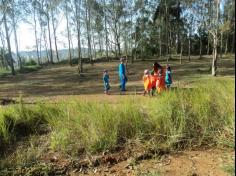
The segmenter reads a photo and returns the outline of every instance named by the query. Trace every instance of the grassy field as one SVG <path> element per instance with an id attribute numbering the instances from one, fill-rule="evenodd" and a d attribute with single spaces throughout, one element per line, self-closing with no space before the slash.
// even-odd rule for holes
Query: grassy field
<path id="1" fill-rule="evenodd" d="M 98 165 L 111 164 L 108 168 L 109 172 L 116 167 L 118 171 L 123 171 L 127 164 L 131 175 L 189 175 L 193 174 L 206 175 L 209 171 L 216 172 L 211 175 L 223 175 L 232 174 L 234 170 L 232 154 L 234 150 L 235 122 L 235 98 L 234 57 L 226 57 L 219 61 L 219 76 L 212 78 L 209 73 L 210 63 L 210 58 L 206 57 L 200 60 L 195 58 L 190 62 L 185 61 L 181 66 L 178 60 L 172 60 L 170 63 L 172 67 L 174 84 L 171 90 L 151 98 L 138 95 L 142 92 L 142 73 L 145 68 L 150 68 L 153 61 L 138 61 L 128 67 L 129 73 L 128 91 L 126 96 L 119 95 L 117 72 L 117 62 L 113 61 L 109 63 L 98 63 L 93 66 L 85 65 L 85 73 L 82 77 L 78 77 L 75 67 L 64 66 L 49 66 L 34 73 L 22 74 L 15 77 L 8 77 L 1 79 L 0 96 L 18 97 L 19 104 L 4 107 L 0 107 L 0 151 L 1 157 L 0 164 L 1 168 L 0 175 L 18 174 L 39 175 L 53 174 L 61 172 L 61 175 L 68 173 L 78 175 L 87 170 L 89 175 L 104 175 L 107 171 L 97 172 L 93 170 Z M 105 68 L 110 71 L 112 91 L 110 96 L 103 96 L 102 70 Z M 186 168 L 180 169 L 178 163 L 185 163 L 187 156 L 184 160 L 182 155 L 175 155 L 181 151 L 189 151 L 186 155 L 191 158 L 192 165 L 186 164 Z M 165 166 L 165 171 L 162 167 L 153 169 L 147 166 L 153 166 L 153 160 L 147 162 L 146 159 L 154 159 Z M 204 154 L 213 161 L 197 160 L 198 155 L 204 158 Z M 208 162 L 209 166 L 204 169 L 202 162 Z M 172 167 L 176 169 L 172 172 L 165 172 Z M 34 104 L 23 104 L 34 100 Z M 168 159 L 173 160 L 171 164 L 166 163 Z M 171 158 L 163 159 L 167 155 Z M 149 174 L 141 170 L 146 171 L 150 170 Z M 199 152 L 192 154 L 194 150 Z M 218 161 L 219 157 L 223 160 Z"/>

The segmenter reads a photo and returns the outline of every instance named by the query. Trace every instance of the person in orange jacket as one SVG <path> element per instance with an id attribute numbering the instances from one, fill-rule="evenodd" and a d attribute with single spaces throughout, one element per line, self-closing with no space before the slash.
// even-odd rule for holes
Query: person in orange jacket
<path id="1" fill-rule="evenodd" d="M 156 83 L 157 93 L 161 93 L 162 92 L 166 89 L 165 84 L 165 75 L 162 69 L 160 69 L 159 71 L 158 69 L 158 74 Z"/>
<path id="2" fill-rule="evenodd" d="M 152 78 L 149 72 L 149 70 L 145 70 L 144 73 L 143 79 L 144 87 L 144 91 L 143 95 L 145 96 L 147 92 L 150 96 L 150 93 L 152 89 L 152 79 L 150 78 Z"/>
<path id="3" fill-rule="evenodd" d="M 153 65 L 153 68 L 151 72 L 151 76 L 152 88 L 152 93 L 151 91 L 153 97 L 155 90 L 156 92 L 156 84 L 158 72 L 158 67 L 160 67 L 160 63 L 159 65 L 156 61 Z"/>

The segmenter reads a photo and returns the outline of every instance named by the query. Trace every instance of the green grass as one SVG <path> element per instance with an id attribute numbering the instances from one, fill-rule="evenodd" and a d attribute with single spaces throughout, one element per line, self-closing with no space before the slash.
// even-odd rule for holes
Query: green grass
<path id="1" fill-rule="evenodd" d="M 223 168 L 225 172 L 226 172 L 231 176 L 235 176 L 235 165 L 233 164 L 231 165 L 227 165 L 223 167 L 225 168 Z"/>
<path id="2" fill-rule="evenodd" d="M 74 100 L 52 104 L 21 105 L 23 104 L 0 108 L 0 148 L 2 152 L 17 141 L 22 140 L 22 137 L 32 139 L 32 136 L 42 135 L 46 128 L 48 146 L 50 150 L 66 153 L 72 156 L 77 156 L 82 148 L 85 152 L 92 153 L 113 149 L 118 145 L 124 145 L 129 140 L 138 139 L 148 147 L 152 149 L 182 150 L 188 147 L 192 148 L 203 146 L 234 147 L 235 125 L 235 117 L 234 81 L 230 80 L 207 80 L 209 81 L 199 83 L 198 87 L 193 89 L 175 89 L 152 98 L 137 96 L 129 96 L 121 100 L 117 104 L 101 103 L 94 101 Z M 33 152 L 36 148 L 29 145 L 32 149 L 27 152 Z M 25 156 L 23 161 L 27 163 L 27 157 Z"/>

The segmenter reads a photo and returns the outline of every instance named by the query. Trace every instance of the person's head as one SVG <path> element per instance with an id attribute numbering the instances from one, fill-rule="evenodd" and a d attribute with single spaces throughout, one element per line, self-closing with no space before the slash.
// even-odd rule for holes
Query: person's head
<path id="1" fill-rule="evenodd" d="M 120 58 L 120 62 L 123 63 L 125 63 L 125 58 L 121 57 L 123 58 Z"/>
<path id="2" fill-rule="evenodd" d="M 103 75 L 108 74 L 108 70 L 104 69 L 103 74 L 105 74 Z"/>
<path id="3" fill-rule="evenodd" d="M 167 70 L 170 71 L 171 71 L 171 68 L 169 64 L 167 64 L 166 67 Z"/>
<path id="4" fill-rule="evenodd" d="M 145 69 L 147 70 L 144 70 L 144 75 L 149 75 L 149 70 Z"/>
<path id="5" fill-rule="evenodd" d="M 162 67 L 159 63 L 155 62 L 153 65 L 153 66 L 154 71 L 158 71 L 157 70 L 162 68 Z"/>

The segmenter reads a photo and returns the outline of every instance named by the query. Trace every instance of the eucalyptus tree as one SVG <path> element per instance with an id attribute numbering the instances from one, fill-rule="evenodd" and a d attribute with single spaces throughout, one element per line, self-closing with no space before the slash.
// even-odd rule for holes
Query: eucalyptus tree
<path id="1" fill-rule="evenodd" d="M 212 58 L 212 76 L 216 76 L 217 66 L 218 55 L 218 51 L 219 33 L 219 23 L 220 5 L 220 0 L 215 0 L 212 5 L 213 5 L 213 8 L 211 9 L 212 15 L 211 13 L 212 18 L 209 25 L 207 25 L 207 29 L 211 35 L 213 40 L 212 47 L 213 45 Z"/>
<path id="2" fill-rule="evenodd" d="M 9 1 L 5 0 L 1 0 L 1 7 L 0 5 L 1 12 L 3 16 L 2 19 L 4 24 L 5 34 L 6 35 L 7 45 L 8 53 L 6 54 L 7 58 L 8 61 L 11 68 L 11 71 L 12 75 L 15 75 L 14 61 L 12 55 L 11 45 L 9 31 L 7 17 L 7 15 L 10 9 L 10 6 Z"/>
<path id="3" fill-rule="evenodd" d="M 82 59 L 81 44 L 81 18 L 80 20 L 81 16 L 81 0 L 73 0 L 72 5 L 73 3 L 74 10 L 74 14 L 75 18 L 74 19 L 76 23 L 76 28 L 77 40 L 77 44 L 78 60 L 78 70 L 80 76 L 82 72 L 83 74 L 83 63 Z"/>
<path id="4" fill-rule="evenodd" d="M 28 3 L 30 3 L 30 5 L 25 7 L 28 7 L 24 9 L 26 10 L 26 13 L 28 13 L 32 14 L 33 22 L 31 22 L 32 20 L 29 16 L 27 20 L 26 18 L 27 23 L 32 25 L 34 27 L 34 31 L 35 43 L 37 55 L 38 64 L 40 65 L 41 63 L 41 59 L 39 49 L 40 45 L 39 47 L 39 40 L 41 40 L 41 35 L 39 38 L 38 35 L 38 29 L 37 31 L 38 26 L 38 22 L 40 18 L 41 6 L 40 1 L 38 0 L 32 0 Z M 41 27 L 41 24 L 40 25 Z"/>
<path id="5" fill-rule="evenodd" d="M 23 0 L 22 1 L 18 0 L 11 0 L 7 2 L 9 3 L 9 9 L 8 14 L 10 21 L 10 25 L 12 26 L 13 30 L 15 46 L 17 59 L 19 63 L 20 71 L 22 68 L 22 64 L 21 57 L 19 53 L 18 35 L 17 30 L 19 22 L 23 21 L 24 20 L 24 16 L 22 8 L 24 7 L 26 2 Z"/>
<path id="6" fill-rule="evenodd" d="M 46 0 L 42 0 L 38 1 L 40 2 L 40 7 L 39 9 L 40 13 L 40 17 L 41 25 L 46 26 L 47 26 L 48 37 L 49 45 L 49 56 L 50 60 L 49 58 L 51 64 L 53 64 L 54 63 L 53 58 L 52 42 L 52 38 L 51 33 L 50 23 L 52 19 L 50 17 L 50 2 Z"/>
<path id="7" fill-rule="evenodd" d="M 68 20 L 70 20 L 70 16 L 69 12 L 71 11 L 71 1 L 64 1 L 63 8 L 64 12 L 65 10 L 66 24 L 67 35 L 68 45 L 68 51 L 69 49 L 68 56 L 69 54 L 68 59 L 69 63 L 72 67 L 72 60 L 71 45 L 71 31 L 69 25 L 70 21 Z"/>
<path id="8" fill-rule="evenodd" d="M 63 1 L 61 0 L 50 0 L 49 3 L 49 9 L 51 17 L 51 21 L 53 30 L 54 42 L 56 54 L 57 61 L 59 62 L 60 58 L 59 60 L 59 56 L 57 42 L 57 36 L 56 31 L 58 26 L 60 22 L 60 18 L 58 21 L 58 18 L 54 17 L 56 16 L 54 15 L 59 16 L 60 12 L 59 8 L 58 8 L 60 4 Z"/>
<path id="9" fill-rule="evenodd" d="M 92 47 L 91 42 L 92 44 L 91 35 L 91 8 L 93 1 L 94 0 L 84 0 L 85 12 L 85 19 L 86 29 L 87 39 L 88 55 L 89 59 L 91 64 L 93 65 L 92 51 Z"/>

